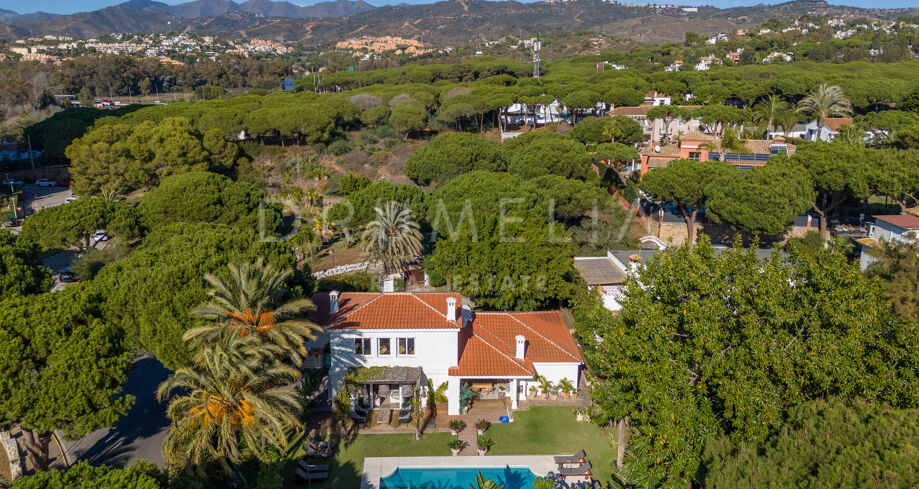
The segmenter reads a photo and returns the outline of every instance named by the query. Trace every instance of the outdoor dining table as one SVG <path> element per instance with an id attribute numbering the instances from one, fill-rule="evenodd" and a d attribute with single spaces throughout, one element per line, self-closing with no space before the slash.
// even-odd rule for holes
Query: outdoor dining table
<path id="1" fill-rule="evenodd" d="M 378 415 L 377 424 L 386 424 L 390 423 L 391 416 L 392 410 L 389 408 L 382 408 L 378 410 Z"/>

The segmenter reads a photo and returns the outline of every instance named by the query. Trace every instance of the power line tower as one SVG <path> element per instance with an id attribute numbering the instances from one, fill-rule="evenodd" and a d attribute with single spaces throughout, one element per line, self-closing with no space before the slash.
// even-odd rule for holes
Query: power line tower
<path id="1" fill-rule="evenodd" d="M 534 72 L 533 77 L 538 80 L 540 71 L 540 56 L 541 42 L 538 36 L 533 45 L 533 52 Z"/>

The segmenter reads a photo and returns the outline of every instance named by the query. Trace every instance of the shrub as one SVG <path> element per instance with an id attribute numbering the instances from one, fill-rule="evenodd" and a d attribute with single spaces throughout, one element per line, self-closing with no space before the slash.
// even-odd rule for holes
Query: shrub
<path id="1" fill-rule="evenodd" d="M 353 148 L 350 142 L 344 139 L 340 139 L 331 143 L 327 148 L 328 152 L 337 156 L 343 155 L 350 152 Z"/>

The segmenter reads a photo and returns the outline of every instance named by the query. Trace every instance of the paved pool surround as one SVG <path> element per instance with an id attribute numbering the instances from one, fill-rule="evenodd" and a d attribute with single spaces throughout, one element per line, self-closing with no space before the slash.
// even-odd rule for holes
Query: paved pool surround
<path id="1" fill-rule="evenodd" d="M 550 472 L 555 472 L 557 468 L 552 455 L 500 456 L 486 456 L 467 457 L 440 456 L 426 457 L 368 457 L 364 459 L 361 489 L 380 489 L 380 479 L 390 476 L 399 468 L 471 467 L 487 468 L 520 467 L 527 467 L 538 476 L 544 476 Z"/>

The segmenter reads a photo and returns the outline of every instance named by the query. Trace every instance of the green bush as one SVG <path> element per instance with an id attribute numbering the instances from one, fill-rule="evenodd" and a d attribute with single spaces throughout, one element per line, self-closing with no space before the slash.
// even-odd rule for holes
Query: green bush
<path id="1" fill-rule="evenodd" d="M 375 283 L 377 280 L 365 272 L 356 272 L 347 274 L 337 275 L 320 279 L 318 282 L 318 291 L 327 292 L 334 290 L 341 292 L 370 292 L 378 289 Z"/>
<path id="2" fill-rule="evenodd" d="M 350 152 L 353 148 L 350 142 L 344 139 L 340 139 L 333 142 L 328 146 L 327 151 L 332 154 L 339 156 Z"/>

